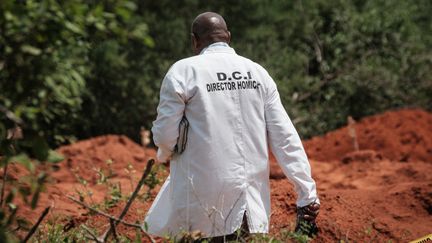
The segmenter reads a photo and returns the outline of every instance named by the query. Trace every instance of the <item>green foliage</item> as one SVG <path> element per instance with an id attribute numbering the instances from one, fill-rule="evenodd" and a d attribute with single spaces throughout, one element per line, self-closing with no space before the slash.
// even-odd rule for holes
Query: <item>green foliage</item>
<path id="1" fill-rule="evenodd" d="M 49 222 L 41 227 L 35 236 L 35 242 L 46 243 L 65 243 L 82 242 L 86 242 L 89 240 L 85 236 L 85 231 L 80 228 L 73 228 L 65 231 L 65 227 L 61 224 L 57 222 Z"/>
<path id="2" fill-rule="evenodd" d="M 147 34 L 147 26 L 135 12 L 137 7 L 133 1 L 106 1 L 102 2 L 45 0 L 41 1 L 24 1 L 4 0 L 0 5 L 1 12 L 0 23 L 2 34 L 0 38 L 0 103 L 24 120 L 33 130 L 37 131 L 52 144 L 62 143 L 75 140 L 76 135 L 112 132 L 119 122 L 127 122 L 131 118 L 118 113 L 126 100 L 137 104 L 142 101 L 138 76 L 129 58 L 133 45 L 153 46 L 152 40 Z M 133 95 L 127 91 L 137 90 Z M 139 97 L 137 100 L 130 97 Z M 112 129 L 104 128 L 105 125 Z"/>
<path id="3" fill-rule="evenodd" d="M 325 132 L 345 124 L 348 115 L 358 118 L 395 107 L 416 106 L 431 109 L 432 73 L 430 69 L 432 57 L 432 53 L 430 49 L 432 32 L 430 24 L 431 18 L 428 13 L 432 10 L 432 4 L 427 1 L 408 2 L 404 1 L 301 1 L 285 1 L 255 2 L 249 6 L 247 11 L 243 8 L 226 8 L 227 23 L 231 25 L 233 44 L 239 53 L 258 61 L 268 69 L 278 84 L 283 103 L 299 129 L 301 134 L 307 137 Z"/>
<path id="4" fill-rule="evenodd" d="M 169 66 L 179 59 L 190 55 L 190 24 L 198 13 L 209 10 L 219 12 L 225 17 L 232 33 L 232 44 L 239 54 L 249 57 L 265 66 L 278 84 L 283 102 L 303 136 L 307 137 L 325 132 L 344 124 L 348 115 L 358 118 L 396 107 L 414 106 L 431 109 L 432 86 L 431 61 L 432 28 L 430 15 L 432 4 L 428 0 L 405 1 L 401 0 L 391 1 L 326 0 L 310 1 L 258 1 L 254 0 L 230 1 L 187 0 L 179 1 L 139 1 L 135 0 L 103 1 L 20 1 L 6 0 L 1 3 L 0 25 L 2 34 L 0 38 L 0 103 L 25 120 L 52 145 L 106 133 L 121 133 L 138 140 L 139 129 L 143 125 L 149 129 L 155 116 L 160 83 Z"/>
<path id="5" fill-rule="evenodd" d="M 107 198 L 104 202 L 104 208 L 109 208 L 113 207 L 119 202 L 125 198 L 122 193 L 120 185 L 120 183 L 109 183 L 109 192 L 110 198 Z"/>
<path id="6" fill-rule="evenodd" d="M 159 170 L 163 169 L 163 167 L 159 166 L 154 166 L 145 180 L 144 183 L 148 188 L 149 192 L 155 188 L 155 187 L 161 183 L 161 181 L 158 177 L 158 174 L 157 174 Z"/>
<path id="7" fill-rule="evenodd" d="M 18 229 L 29 230 L 31 225 L 25 218 L 21 218 L 16 216 L 19 209 L 16 204 L 17 196 L 30 208 L 35 209 L 38 203 L 40 194 L 43 190 L 47 177 L 44 167 L 38 166 L 47 163 L 55 163 L 63 159 L 63 157 L 50 149 L 41 135 L 30 127 L 6 108 L 0 105 L 0 126 L 3 130 L 0 139 L 0 168 L 2 168 L 0 194 L 0 242 L 14 242 L 19 240 L 13 233 Z M 27 170 L 25 174 L 15 178 L 8 176 L 8 167 L 15 164 L 22 167 Z M 36 170 L 37 166 L 40 169 Z"/>
<path id="8" fill-rule="evenodd" d="M 82 102 L 81 97 L 85 84 L 83 76 L 86 71 L 85 63 L 82 57 L 86 50 L 85 43 L 78 40 L 85 37 L 85 32 L 81 30 L 79 25 L 82 20 L 74 12 L 79 9 L 70 9 L 69 13 L 62 11 L 61 6 L 54 1 L 27 1 L 21 4 L 14 1 L 3 1 L 1 5 L 2 13 L 0 21 L 3 30 L 0 40 L 2 48 L 1 62 L 2 64 L 0 88 L 2 92 L 0 100 L 6 107 L 10 109 L 18 116 L 25 120 L 32 129 L 53 139 L 55 135 L 63 136 L 62 129 L 70 126 L 65 121 L 74 120 Z"/>

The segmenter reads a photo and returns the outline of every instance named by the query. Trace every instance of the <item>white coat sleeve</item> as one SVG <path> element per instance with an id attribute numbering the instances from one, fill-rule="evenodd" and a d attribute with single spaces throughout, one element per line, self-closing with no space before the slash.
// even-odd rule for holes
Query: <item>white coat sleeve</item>
<path id="1" fill-rule="evenodd" d="M 167 73 L 162 83 L 160 93 L 160 99 L 157 111 L 157 117 L 153 124 L 152 130 L 154 143 L 158 147 L 157 158 L 159 162 L 166 162 L 172 154 L 179 134 L 179 124 L 184 113 L 185 105 L 184 90 L 178 81 L 168 74 Z"/>
<path id="2" fill-rule="evenodd" d="M 297 195 L 297 206 L 301 207 L 309 204 L 315 201 L 319 204 L 319 200 L 317 196 L 315 181 L 311 178 L 311 168 L 300 138 L 284 108 L 281 102 L 279 94 L 276 85 L 272 79 L 267 91 L 267 96 L 265 102 L 265 115 L 268 138 L 271 149 L 284 173 L 294 185 Z"/>

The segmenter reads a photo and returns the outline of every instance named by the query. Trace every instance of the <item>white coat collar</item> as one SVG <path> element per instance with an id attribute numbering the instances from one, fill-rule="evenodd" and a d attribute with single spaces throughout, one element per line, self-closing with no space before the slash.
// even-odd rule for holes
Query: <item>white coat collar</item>
<path id="1" fill-rule="evenodd" d="M 200 55 L 210 53 L 220 53 L 220 52 L 224 53 L 228 53 L 235 54 L 235 50 L 228 45 L 227 43 L 223 42 L 217 42 L 210 45 L 203 49 L 200 53 Z"/>

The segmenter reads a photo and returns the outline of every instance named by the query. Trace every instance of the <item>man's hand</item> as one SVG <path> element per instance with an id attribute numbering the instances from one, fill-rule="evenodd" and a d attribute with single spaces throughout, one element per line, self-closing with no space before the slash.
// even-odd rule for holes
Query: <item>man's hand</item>
<path id="1" fill-rule="evenodd" d="M 160 164 L 163 164 L 171 160 L 171 159 L 173 152 L 168 150 L 165 150 L 161 148 L 158 148 L 156 156 L 156 162 Z"/>
<path id="2" fill-rule="evenodd" d="M 315 221 L 319 213 L 320 204 L 314 202 L 304 207 L 297 207 L 297 221 L 295 231 L 297 233 L 307 235 L 310 237 L 317 234 L 318 233 L 318 229 L 317 225 Z"/>

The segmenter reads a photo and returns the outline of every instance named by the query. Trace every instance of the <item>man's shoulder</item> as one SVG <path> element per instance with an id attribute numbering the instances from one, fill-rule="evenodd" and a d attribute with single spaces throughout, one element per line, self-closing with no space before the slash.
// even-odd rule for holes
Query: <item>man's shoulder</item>
<path id="1" fill-rule="evenodd" d="M 253 67 L 259 71 L 268 74 L 268 73 L 264 67 L 260 64 L 249 58 L 238 54 L 236 54 L 236 57 L 244 63 L 245 63 L 249 66 Z"/>
<path id="2" fill-rule="evenodd" d="M 193 64 L 198 62 L 198 57 L 200 56 L 192 56 L 190 57 L 184 58 L 177 61 L 173 63 L 170 67 L 168 71 L 168 74 L 178 73 L 179 72 L 183 72 L 188 69 L 194 66 L 195 65 Z"/>
<path id="3" fill-rule="evenodd" d="M 195 63 L 201 59 L 203 57 L 200 55 L 196 55 L 188 57 L 187 57 L 176 61 L 172 66 L 175 67 L 182 67 L 192 65 L 194 63 Z"/>
<path id="4" fill-rule="evenodd" d="M 266 69 L 260 64 L 246 57 L 242 56 L 238 56 L 245 60 L 244 61 L 248 63 L 248 65 L 253 67 L 261 74 L 267 77 L 270 77 L 270 75 Z"/>
<path id="5" fill-rule="evenodd" d="M 184 58 L 177 61 L 172 64 L 169 69 L 167 73 L 167 76 L 175 76 L 179 74 L 179 73 L 183 73 L 187 68 L 192 66 L 193 60 L 195 56 L 191 56 L 193 57 Z"/>

